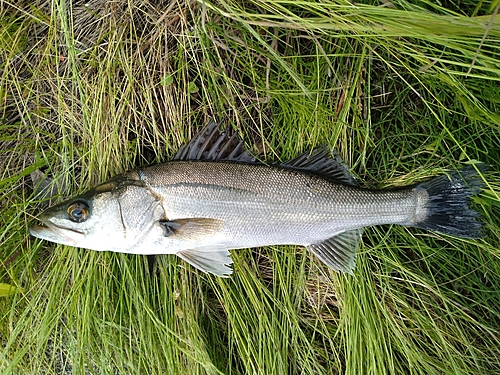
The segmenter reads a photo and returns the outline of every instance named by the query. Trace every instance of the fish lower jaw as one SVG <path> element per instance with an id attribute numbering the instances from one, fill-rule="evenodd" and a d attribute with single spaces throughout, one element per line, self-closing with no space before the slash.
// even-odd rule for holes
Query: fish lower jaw
<path id="1" fill-rule="evenodd" d="M 52 223 L 45 223 L 41 225 L 34 225 L 29 228 L 30 234 L 38 238 L 44 239 L 52 242 L 74 246 L 78 246 L 78 245 L 85 237 L 85 233 L 77 230 L 65 228 L 58 226 Z"/>

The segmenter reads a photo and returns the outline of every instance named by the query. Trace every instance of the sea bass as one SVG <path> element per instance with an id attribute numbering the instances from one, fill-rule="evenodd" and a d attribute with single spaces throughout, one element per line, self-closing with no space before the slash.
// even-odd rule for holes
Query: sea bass
<path id="1" fill-rule="evenodd" d="M 32 236 L 58 243 L 95 250 L 149 255 L 160 254 L 175 254 L 200 270 L 220 276 L 232 274 L 229 250 L 272 245 L 292 244 L 304 246 L 333 270 L 353 273 L 356 253 L 364 227 L 385 224 L 396 224 L 432 230 L 459 237 L 476 238 L 481 236 L 482 225 L 478 212 L 470 208 L 471 197 L 479 193 L 484 185 L 477 172 L 485 169 L 485 164 L 479 164 L 408 187 L 385 190 L 372 190 L 359 187 L 340 158 L 326 148 L 319 148 L 282 164 L 266 165 L 257 162 L 244 148 L 242 140 L 221 131 L 215 122 L 211 122 L 204 130 L 178 152 L 172 161 L 135 170 L 113 178 L 83 194 L 46 210 L 38 218 L 43 224 L 30 227 Z"/>

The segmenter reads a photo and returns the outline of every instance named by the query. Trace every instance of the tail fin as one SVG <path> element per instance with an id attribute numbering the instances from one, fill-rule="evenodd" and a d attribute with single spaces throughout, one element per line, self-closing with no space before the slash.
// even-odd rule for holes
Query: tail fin
<path id="1" fill-rule="evenodd" d="M 425 213 L 420 221 L 415 222 L 411 224 L 412 226 L 465 238 L 479 238 L 484 236 L 483 229 L 483 223 L 479 221 L 480 215 L 476 210 L 470 208 L 471 197 L 478 194 L 484 186 L 484 183 L 478 175 L 476 171 L 484 171 L 489 167 L 485 164 L 478 164 L 475 166 L 469 166 L 459 171 L 453 172 L 448 175 L 443 175 L 422 183 L 416 186 L 417 194 L 424 191 L 428 194 L 422 193 L 427 197 L 421 212 Z"/>

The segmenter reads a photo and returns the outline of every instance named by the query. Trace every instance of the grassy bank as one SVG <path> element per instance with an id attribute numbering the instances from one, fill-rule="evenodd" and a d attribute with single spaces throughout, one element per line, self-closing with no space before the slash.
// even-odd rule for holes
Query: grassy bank
<path id="1" fill-rule="evenodd" d="M 497 1 L 459 1 L 455 2 L 407 1 L 246 1 L 230 2 L 66 1 L 3 2 L 0 13 L 0 282 L 15 287 L 0 297 L 0 371 L 5 374 L 443 374 L 494 374 L 500 372 L 500 25 Z M 130 168 L 165 161 L 212 117 L 239 132 L 249 148 L 268 161 L 285 160 L 322 143 L 337 149 L 364 186 L 376 188 L 407 185 L 478 160 L 493 166 L 484 176 L 487 187 L 474 203 L 486 221 L 486 238 L 469 241 L 394 225 L 366 229 L 354 276 L 332 273 L 302 248 L 274 247 L 234 251 L 234 276 L 225 280 L 203 274 L 172 256 L 160 256 L 152 274 L 145 257 L 95 252 L 52 244 L 29 237 L 27 228 L 44 208 Z M 35 196 L 32 172 L 40 170 L 51 178 L 52 197 Z"/>

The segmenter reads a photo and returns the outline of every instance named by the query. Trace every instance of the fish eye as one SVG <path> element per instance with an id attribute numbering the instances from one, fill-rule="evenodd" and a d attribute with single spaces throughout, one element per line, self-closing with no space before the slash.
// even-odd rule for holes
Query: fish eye
<path id="1" fill-rule="evenodd" d="M 87 217 L 90 212 L 89 206 L 84 202 L 78 201 L 79 202 L 74 202 L 68 206 L 67 211 L 70 220 L 79 223 L 85 221 Z"/>

